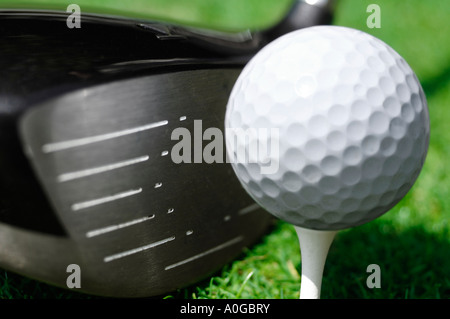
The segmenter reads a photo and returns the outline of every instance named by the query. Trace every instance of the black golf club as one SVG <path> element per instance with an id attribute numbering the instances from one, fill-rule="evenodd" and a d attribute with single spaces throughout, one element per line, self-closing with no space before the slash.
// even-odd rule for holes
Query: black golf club
<path id="1" fill-rule="evenodd" d="M 225 163 L 207 163 L 175 164 L 171 158 L 171 150 L 176 143 L 171 134 L 177 128 L 186 128 L 190 133 L 199 130 L 195 120 L 201 120 L 202 130 L 212 127 L 223 130 L 225 109 L 229 94 L 242 68 L 253 54 L 273 39 L 294 29 L 331 22 L 331 10 L 322 0 L 317 7 L 298 0 L 288 16 L 272 29 L 260 32 L 221 33 L 156 22 L 82 14 L 82 28 L 75 32 L 65 26 L 66 13 L 35 11 L 0 10 L 0 149 L 0 267 L 57 286 L 66 287 L 67 265 L 78 264 L 82 271 L 82 292 L 115 297 L 138 297 L 162 294 L 193 283 L 212 273 L 237 256 L 243 248 L 255 242 L 268 227 L 272 218 L 260 209 L 241 187 L 230 166 Z"/>

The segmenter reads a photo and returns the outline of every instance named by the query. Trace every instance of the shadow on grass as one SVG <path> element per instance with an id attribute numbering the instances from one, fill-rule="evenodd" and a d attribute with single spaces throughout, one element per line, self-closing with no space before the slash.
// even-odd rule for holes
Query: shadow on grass
<path id="1" fill-rule="evenodd" d="M 427 233 L 423 227 L 417 226 L 398 233 L 388 222 L 377 221 L 338 234 L 330 250 L 324 274 L 322 290 L 322 298 L 440 298 L 446 299 L 450 297 L 450 237 L 448 231 L 438 235 Z M 365 282 L 372 272 L 366 272 L 367 266 L 371 264 L 376 264 L 380 266 L 381 278 L 381 288 L 369 289 Z"/>
<path id="2" fill-rule="evenodd" d="M 440 73 L 436 76 L 430 79 L 421 82 L 424 91 L 425 91 L 427 97 L 435 96 L 434 95 L 441 90 L 448 88 L 448 87 L 450 83 L 450 65 L 448 65 L 444 67 L 443 66 Z"/>
<path id="3" fill-rule="evenodd" d="M 79 293 L 74 290 L 68 290 L 49 285 L 14 273 L 0 269 L 0 299 L 99 299 L 100 297 Z"/>

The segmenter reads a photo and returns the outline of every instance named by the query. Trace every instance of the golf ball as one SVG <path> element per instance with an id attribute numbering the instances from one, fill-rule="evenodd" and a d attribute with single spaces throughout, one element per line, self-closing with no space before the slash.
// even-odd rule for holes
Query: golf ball
<path id="1" fill-rule="evenodd" d="M 381 40 L 359 30 L 335 26 L 317 26 L 292 32 L 267 45 L 246 65 L 235 84 L 228 102 L 225 120 L 227 155 L 242 185 L 258 204 L 279 218 L 300 227 L 321 230 L 338 230 L 356 226 L 375 219 L 397 204 L 411 188 L 418 176 L 424 163 L 429 143 L 429 117 L 425 95 L 416 75 L 402 57 Z"/>

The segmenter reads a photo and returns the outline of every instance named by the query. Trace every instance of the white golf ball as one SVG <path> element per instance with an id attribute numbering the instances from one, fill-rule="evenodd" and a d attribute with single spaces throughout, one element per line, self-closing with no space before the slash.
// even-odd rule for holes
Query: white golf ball
<path id="1" fill-rule="evenodd" d="M 265 47 L 246 65 L 234 86 L 228 102 L 225 120 L 227 155 L 242 185 L 257 203 L 276 216 L 299 227 L 322 230 L 337 230 L 356 226 L 372 220 L 388 211 L 410 190 L 421 170 L 427 153 L 429 140 L 429 117 L 425 95 L 416 75 L 402 57 L 382 41 L 361 31 L 338 26 L 317 26 L 293 32 L 279 38 Z"/>

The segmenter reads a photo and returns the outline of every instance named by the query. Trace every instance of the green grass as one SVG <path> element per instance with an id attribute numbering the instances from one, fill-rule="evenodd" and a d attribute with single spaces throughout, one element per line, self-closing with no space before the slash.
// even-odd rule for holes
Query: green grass
<path id="1" fill-rule="evenodd" d="M 448 127 L 450 116 L 450 51 L 448 14 L 450 10 L 450 1 L 444 0 L 423 1 L 419 0 L 341 0 L 337 7 L 335 24 L 353 27 L 375 35 L 389 44 L 403 56 L 416 72 L 423 85 L 428 100 L 431 124 L 431 133 L 429 153 L 424 168 L 415 185 L 405 198 L 392 210 L 378 219 L 362 226 L 340 232 L 331 247 L 324 274 L 322 293 L 322 298 L 450 298 L 450 180 L 446 161 L 450 156 L 450 131 Z M 298 298 L 300 282 L 301 258 L 296 234 L 291 226 L 278 221 L 271 230 L 254 246 L 249 248 L 236 260 L 226 265 L 214 275 L 195 285 L 168 294 L 163 298 Z M 218 27 L 228 24 L 230 29 L 248 26 L 263 26 L 262 21 L 270 21 L 285 10 L 285 1 L 273 12 L 264 10 L 258 1 L 248 1 L 248 7 L 244 6 L 245 1 L 210 1 L 195 0 L 182 10 L 178 5 L 183 1 L 164 1 L 173 16 L 185 14 L 181 20 L 190 21 L 194 24 Z M 0 298 L 86 298 L 90 297 L 47 286 L 11 273 L 0 271 Z M 366 6 L 371 3 L 378 3 L 381 8 L 382 28 L 370 30 L 366 26 Z M 381 289 L 368 289 L 365 283 L 367 278 L 366 266 L 375 263 L 381 267 Z M 233 16 L 230 12 L 235 4 L 241 10 Z M 200 17 L 188 14 L 193 11 L 202 12 Z M 155 0 L 147 3 L 164 3 Z M 245 18 L 249 11 L 254 13 Z M 223 13 L 225 18 L 217 18 Z M 271 15 L 266 20 L 264 14 Z"/>
<path id="2" fill-rule="evenodd" d="M 62 11 L 66 11 L 68 4 L 75 3 L 79 5 L 82 12 L 106 14 L 123 16 L 142 19 L 153 19 L 184 24 L 197 27 L 217 29 L 227 31 L 234 31 L 249 28 L 255 29 L 266 28 L 279 20 L 289 8 L 292 0 L 228 0 L 224 1 L 212 0 L 144 0 L 121 1 L 117 0 L 112 1 L 106 0 L 80 0 L 69 2 L 65 0 L 0 0 L 0 8 L 32 8 Z"/>

